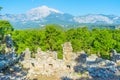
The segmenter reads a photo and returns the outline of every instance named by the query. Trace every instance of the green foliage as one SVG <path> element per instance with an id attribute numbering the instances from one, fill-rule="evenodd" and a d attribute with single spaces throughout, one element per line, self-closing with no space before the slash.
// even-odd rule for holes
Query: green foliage
<path id="1" fill-rule="evenodd" d="M 45 37 L 46 42 L 45 40 L 46 44 L 48 44 L 48 48 L 46 49 L 50 50 L 55 51 L 53 50 L 57 51 L 55 50 L 61 50 L 62 46 L 61 45 L 65 40 L 64 36 L 64 32 L 59 29 L 54 25 L 47 25 L 45 29 L 45 35 L 46 39 Z"/>
<path id="2" fill-rule="evenodd" d="M 82 42 L 81 44 L 80 40 L 76 39 L 72 39 L 71 44 L 72 42 L 72 47 L 75 49 L 73 51 L 75 52 L 80 51 L 82 47 Z"/>
<path id="3" fill-rule="evenodd" d="M 66 31 L 60 27 L 56 25 L 46 25 L 45 27 L 41 29 L 23 30 L 16 30 L 12 32 L 12 36 L 14 41 L 14 43 L 17 53 L 19 53 L 23 51 L 24 49 L 28 47 L 34 53 L 35 53 L 38 47 L 39 47 L 44 51 L 50 50 L 51 51 L 57 51 L 58 53 L 58 58 L 61 59 L 63 58 L 62 48 L 62 44 L 64 44 L 64 42 L 70 41 L 72 43 L 73 51 L 76 52 L 83 50 L 87 52 L 89 54 L 96 54 L 100 53 L 103 58 L 108 59 L 109 59 L 110 55 L 109 54 L 111 50 L 112 49 L 116 49 L 119 53 L 120 51 L 120 35 L 120 30 L 104 29 L 99 29 L 95 28 L 91 30 L 87 29 L 87 27 L 78 28 L 74 29 L 70 29 Z M 34 54 L 33 55 L 34 58 Z"/>
<path id="4" fill-rule="evenodd" d="M 62 46 L 61 46 L 65 41 L 65 34 L 62 30 L 57 27 L 59 26 L 53 25 L 49 25 L 45 26 L 45 29 L 41 29 L 35 30 L 37 29 L 31 30 L 15 30 L 12 34 L 12 36 L 14 40 L 14 44 L 16 48 L 17 53 L 19 53 L 25 49 L 26 47 L 30 48 L 30 49 L 34 54 L 39 46 L 42 50 L 47 51 L 45 50 L 55 51 L 59 51 L 57 52 L 61 55 L 60 56 L 58 55 L 59 58 L 62 58 L 61 54 L 62 50 Z"/>
<path id="5" fill-rule="evenodd" d="M 63 55 L 62 50 L 60 51 L 58 51 L 57 54 L 58 59 L 63 59 Z"/>
<path id="6" fill-rule="evenodd" d="M 7 21 L 3 20 L 0 20 L 0 54 L 1 52 L 4 53 L 5 51 L 5 36 L 6 34 L 10 34 L 13 30 L 13 28 L 11 24 Z M 0 8 L 1 8 L 1 7 L 0 6 Z"/>
<path id="7" fill-rule="evenodd" d="M 104 29 L 98 29 L 94 28 L 93 30 L 89 30 L 85 27 L 81 28 L 73 29 L 71 29 L 66 32 L 67 41 L 70 41 L 72 43 L 73 49 L 76 52 L 82 50 L 83 50 L 89 53 L 89 54 L 93 54 L 93 53 L 95 54 L 100 53 L 103 58 L 109 59 L 109 54 L 111 50 L 111 49 L 115 49 L 119 52 L 120 52 L 120 48 L 119 50 L 120 44 L 120 30 Z"/>
<path id="8" fill-rule="evenodd" d="M 12 30 L 13 32 L 13 27 L 12 26 L 9 22 L 4 20 L 0 20 L 0 40 L 3 39 L 5 34 L 7 34 L 11 33 Z"/>

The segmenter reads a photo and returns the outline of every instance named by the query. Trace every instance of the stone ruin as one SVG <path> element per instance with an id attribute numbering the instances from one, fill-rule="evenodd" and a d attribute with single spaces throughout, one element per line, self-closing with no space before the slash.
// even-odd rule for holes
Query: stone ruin
<path id="1" fill-rule="evenodd" d="M 6 45 L 5 52 L 8 53 L 12 51 L 13 51 L 13 42 L 10 34 L 8 34 L 8 36 L 7 34 L 5 39 Z"/>
<path id="2" fill-rule="evenodd" d="M 120 54 L 116 52 L 117 51 L 113 49 L 111 52 L 111 53 L 110 57 L 112 61 L 116 62 L 120 62 Z"/>
<path id="3" fill-rule="evenodd" d="M 77 80 L 81 76 L 77 76 L 79 75 L 75 73 L 82 73 L 81 77 L 87 77 L 92 80 L 93 79 L 105 79 L 118 79 L 120 78 L 114 75 L 119 75 L 120 71 L 120 67 L 114 62 L 119 61 L 120 58 L 117 56 L 120 56 L 120 55 L 115 52 L 115 49 L 112 53 L 111 58 L 111 62 L 110 60 L 106 60 L 98 57 L 96 54 L 92 54 L 89 56 L 84 52 L 79 52 L 79 55 L 72 52 L 73 50 L 70 42 L 67 42 L 63 44 L 63 60 L 59 60 L 57 57 L 57 52 L 53 51 L 54 52 L 50 51 L 45 52 L 43 51 L 39 48 L 37 49 L 37 53 L 35 54 L 35 58 L 31 58 L 31 53 L 29 49 L 27 47 L 26 50 L 23 52 L 25 53 L 24 60 L 20 63 L 24 66 L 22 67 L 30 70 L 28 70 L 27 78 L 32 79 L 33 79 L 35 75 L 36 77 L 37 75 L 41 76 L 45 75 L 46 77 L 56 75 L 60 78 L 61 77 L 67 77 L 74 80 L 76 79 Z M 66 80 L 68 78 L 64 79 Z M 84 73 L 85 71 L 85 75 Z"/>
<path id="4" fill-rule="evenodd" d="M 71 54 L 73 54 L 73 50 L 70 42 L 65 42 L 67 43 L 63 44 L 63 55 L 64 53 L 63 57 L 64 59 L 62 60 L 69 61 L 70 61 L 73 55 Z"/>
<path id="5" fill-rule="evenodd" d="M 34 74 L 41 75 L 46 75 L 48 76 L 58 74 L 56 75 L 62 76 L 67 74 L 63 74 L 63 71 L 67 73 L 68 75 L 68 72 L 72 72 L 73 70 L 73 66 L 75 66 L 75 63 L 73 59 L 74 58 L 75 58 L 73 53 L 72 50 L 73 50 L 70 42 L 65 42 L 67 43 L 63 44 L 63 60 L 58 59 L 57 56 L 57 52 L 53 51 L 54 52 L 50 51 L 45 52 L 43 51 L 39 48 L 37 49 L 37 53 L 35 54 L 35 58 L 31 58 L 31 53 L 29 49 L 27 47 L 26 50 L 23 52 L 25 53 L 24 60 L 20 63 L 22 64 L 24 68 L 29 69 L 29 71 L 27 71 L 31 74 L 28 74 L 28 77 L 31 77 L 31 75 L 36 75 Z M 71 61 L 72 59 L 73 61 Z"/>
<path id="6" fill-rule="evenodd" d="M 0 71 L 2 71 L 7 68 L 10 67 L 19 61 L 20 56 L 17 56 L 14 51 L 13 46 L 13 44 L 12 39 L 10 34 L 6 35 L 5 41 L 6 43 L 6 48 L 5 53 L 1 53 L 0 56 Z"/>
<path id="7" fill-rule="evenodd" d="M 111 60 L 107 60 L 100 58 L 95 54 L 91 54 L 90 56 L 86 57 L 78 57 L 82 60 L 79 61 L 85 60 L 84 61 L 86 60 L 86 62 L 84 62 L 84 64 L 80 62 L 74 67 L 76 72 L 80 73 L 84 73 L 82 74 L 85 75 L 84 72 L 85 72 L 89 73 L 85 76 L 91 76 L 90 80 L 103 80 L 101 79 L 108 80 L 119 80 L 120 78 L 120 64 L 118 64 L 116 63 L 120 61 L 120 54 L 119 54 L 114 50 L 112 50 Z M 82 54 L 85 55 L 85 54 L 86 53 Z"/>

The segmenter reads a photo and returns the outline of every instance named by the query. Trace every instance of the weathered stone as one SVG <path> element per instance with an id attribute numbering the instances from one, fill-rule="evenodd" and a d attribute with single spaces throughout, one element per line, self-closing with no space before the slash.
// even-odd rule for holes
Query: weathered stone
<path id="1" fill-rule="evenodd" d="M 88 70 L 91 76 L 95 78 L 97 77 L 98 78 L 104 79 L 105 78 L 106 79 L 112 76 L 113 75 L 114 77 L 114 72 L 116 71 L 115 68 L 111 67 L 107 68 L 103 68 L 91 67 L 93 68 L 88 68 Z"/>
<path id="2" fill-rule="evenodd" d="M 12 48 L 13 46 L 13 44 L 12 39 L 10 34 L 7 35 L 5 41 L 6 39 L 6 47 L 8 48 Z"/>
<path id="3" fill-rule="evenodd" d="M 113 49 L 111 52 L 111 56 L 110 54 L 111 58 L 111 60 L 115 62 L 118 62 L 120 59 L 120 54 L 117 53 L 116 50 Z"/>
<path id="4" fill-rule="evenodd" d="M 42 52 L 41 48 L 38 48 L 37 51 L 37 53 L 41 53 Z"/>
<path id="5" fill-rule="evenodd" d="M 10 35 L 9 33 L 6 37 L 5 42 L 6 40 L 6 47 L 8 48 L 5 48 L 9 50 L 5 51 L 9 54 L 5 54 L 5 53 L 0 55 L 0 61 L 1 59 L 0 64 L 0 72 L 2 70 L 6 70 L 4 69 L 8 68 L 12 66 L 17 62 L 18 62 L 20 57 L 15 55 L 16 54 L 12 51 L 13 49 L 12 50 L 13 46 L 12 39 Z"/>
<path id="6" fill-rule="evenodd" d="M 87 54 L 84 52 L 81 53 L 80 51 L 79 55 L 76 55 L 78 56 L 74 59 L 79 63 L 83 63 L 81 64 L 86 63 Z"/>
<path id="7" fill-rule="evenodd" d="M 57 59 L 57 53 L 54 51 L 50 51 L 44 52 L 40 50 L 42 49 L 38 48 L 38 49 L 35 57 L 37 58 L 30 58 L 29 56 L 30 52 L 29 49 L 26 49 L 24 53 L 25 53 L 25 56 L 24 61 L 21 62 L 21 64 L 22 64 L 24 68 L 29 68 L 28 75 L 28 77 L 31 77 L 31 75 L 39 75 L 37 74 L 42 75 L 50 76 L 52 75 L 59 74 L 60 78 L 63 74 L 62 73 L 60 74 L 61 71 L 67 72 L 71 72 L 75 71 L 73 69 L 73 65 L 74 67 L 76 63 L 73 61 L 74 62 L 70 61 L 76 56 L 73 56 L 72 49 L 72 47 L 70 43 L 69 42 L 65 44 L 64 47 L 63 52 L 65 53 L 62 55 L 65 55 L 63 56 L 67 58 L 63 60 L 61 60 Z"/>
<path id="8" fill-rule="evenodd" d="M 95 54 L 91 54 L 91 55 L 87 57 L 87 61 L 94 61 L 99 57 Z"/>
<path id="9" fill-rule="evenodd" d="M 13 51 L 13 42 L 10 34 L 8 34 L 7 36 L 6 34 L 5 43 L 6 41 L 6 46 L 4 50 L 5 50 L 5 53 L 9 53 Z"/>
<path id="10" fill-rule="evenodd" d="M 102 62 L 104 60 L 101 58 L 96 58 L 95 62 L 98 63 Z"/>
<path id="11" fill-rule="evenodd" d="M 64 60 L 68 62 L 69 61 L 72 59 L 72 50 L 73 52 L 72 46 L 70 42 L 67 42 L 63 44 L 63 51 L 64 57 L 63 55 Z"/>
<path id="12" fill-rule="evenodd" d="M 64 59 L 62 60 L 57 59 L 57 53 L 55 52 L 49 51 L 45 52 L 41 51 L 40 47 L 37 51 L 36 56 L 38 57 L 34 58 L 26 58 L 23 62 L 23 67 L 29 68 L 28 75 L 27 73 L 27 78 L 28 78 L 32 79 L 33 75 L 35 77 L 39 75 L 45 76 L 48 77 L 53 75 L 57 75 L 59 77 L 68 76 L 71 80 L 72 78 L 76 80 L 77 80 L 76 76 L 75 78 L 70 74 L 78 73 L 82 73 L 81 76 L 82 74 L 81 78 L 82 77 L 88 78 L 91 77 L 96 80 L 98 79 L 99 80 L 104 79 L 102 80 L 111 79 L 117 79 L 115 75 L 116 72 L 119 71 L 119 67 L 116 67 L 116 63 L 112 61 L 107 60 L 100 58 L 99 58 L 95 55 L 94 54 L 90 56 L 87 59 L 87 54 L 85 52 L 81 53 L 78 55 L 78 54 L 74 56 L 72 51 L 71 44 L 68 42 L 63 45 L 63 53 Z M 26 52 L 28 51 L 29 53 L 29 50 L 26 50 Z M 28 56 L 27 54 L 26 56 Z M 65 79 L 67 79 L 66 77 Z"/>
<path id="13" fill-rule="evenodd" d="M 31 57 L 31 53 L 29 49 L 30 48 L 26 48 L 25 52 L 24 50 L 25 57 L 24 58 L 25 60 L 29 60 Z"/>

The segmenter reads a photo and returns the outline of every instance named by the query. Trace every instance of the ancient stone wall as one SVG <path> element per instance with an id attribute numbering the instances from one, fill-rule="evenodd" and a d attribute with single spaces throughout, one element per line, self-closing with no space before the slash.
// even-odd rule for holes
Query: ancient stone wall
<path id="1" fill-rule="evenodd" d="M 71 61 L 73 56 L 73 50 L 72 46 L 70 42 L 67 42 L 63 44 L 63 60 L 67 62 Z"/>
<path id="2" fill-rule="evenodd" d="M 74 56 L 73 57 L 73 53 L 72 50 L 73 52 L 72 46 L 70 42 L 66 42 L 63 46 L 63 54 L 64 58 L 63 60 L 57 59 L 57 54 L 54 50 L 53 52 L 51 51 L 43 52 L 45 51 L 43 51 L 39 48 L 37 49 L 37 53 L 35 54 L 35 58 L 31 58 L 30 55 L 31 57 L 31 52 L 27 47 L 25 51 L 24 50 L 25 55 L 24 60 L 20 63 L 22 64 L 24 68 L 30 69 L 29 72 L 30 74 L 27 75 L 30 76 L 32 74 L 36 74 L 47 75 L 47 76 L 55 74 L 55 73 L 61 75 L 61 76 L 64 74 L 60 73 L 58 73 L 62 71 L 67 72 L 72 72 L 73 70 L 73 66 L 75 66 L 75 64 L 76 64 L 74 60 L 72 61 L 70 60 L 72 60 Z"/>

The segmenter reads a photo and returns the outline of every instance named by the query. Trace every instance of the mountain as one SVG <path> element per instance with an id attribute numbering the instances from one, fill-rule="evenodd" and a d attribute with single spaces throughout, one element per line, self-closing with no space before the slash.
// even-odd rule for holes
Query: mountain
<path id="1" fill-rule="evenodd" d="M 46 6 L 42 6 L 40 7 L 34 8 L 22 14 L 7 14 L 0 16 L 0 19 L 3 20 L 7 20 L 11 22 L 11 23 L 15 28 L 16 29 L 22 29 L 33 28 L 37 28 L 41 26 L 41 27 L 47 24 L 58 24 L 63 26 L 64 27 L 70 27 L 81 26 L 93 24 L 110 24 L 108 25 L 115 24 L 119 24 L 120 22 L 120 18 L 119 16 L 111 15 L 96 14 L 92 14 L 81 16 L 74 16 L 70 14 L 64 13 L 58 10 L 51 8 L 50 8 Z"/>
<path id="2" fill-rule="evenodd" d="M 119 24 L 120 20 L 120 17 L 119 16 L 111 15 L 95 14 L 88 14 L 90 15 L 80 16 L 74 17 L 74 20 L 79 23 L 98 23 L 111 24 Z"/>
<path id="3" fill-rule="evenodd" d="M 34 8 L 30 10 L 25 13 L 21 14 L 15 14 L 17 15 L 11 14 L 6 14 L 1 17 L 1 19 L 6 19 L 12 21 L 33 21 L 41 19 L 45 17 L 46 17 L 52 13 L 57 13 L 61 14 L 63 13 L 59 11 L 51 8 L 49 8 L 46 6 L 42 6 L 40 7 Z"/>

